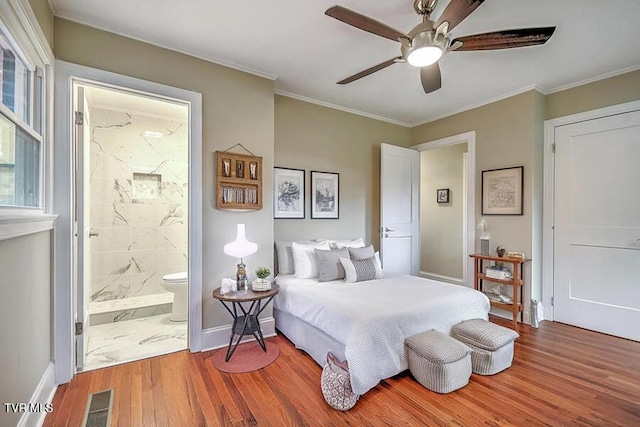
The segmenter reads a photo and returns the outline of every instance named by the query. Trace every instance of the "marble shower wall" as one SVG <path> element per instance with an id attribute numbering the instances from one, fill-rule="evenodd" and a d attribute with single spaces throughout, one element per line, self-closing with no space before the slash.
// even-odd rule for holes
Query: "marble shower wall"
<path id="1" fill-rule="evenodd" d="M 162 275 L 188 270 L 188 130 L 185 121 L 154 118 L 132 113 L 95 108 L 91 108 L 89 122 L 91 130 L 90 167 L 90 222 L 92 230 L 100 235 L 91 239 L 91 302 L 137 297 L 167 292 L 160 286 Z M 149 131 L 162 133 L 161 137 L 149 137 Z"/>

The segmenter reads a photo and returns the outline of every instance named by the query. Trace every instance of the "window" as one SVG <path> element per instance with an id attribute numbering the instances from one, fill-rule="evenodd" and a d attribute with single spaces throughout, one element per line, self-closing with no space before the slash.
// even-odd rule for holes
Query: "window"
<path id="1" fill-rule="evenodd" d="M 42 120 L 44 103 L 43 82 L 43 70 L 30 66 L 23 58 L 21 53 L 5 28 L 0 27 L 0 201 L 0 207 L 42 208 L 41 196 L 42 132 L 43 125 Z"/>

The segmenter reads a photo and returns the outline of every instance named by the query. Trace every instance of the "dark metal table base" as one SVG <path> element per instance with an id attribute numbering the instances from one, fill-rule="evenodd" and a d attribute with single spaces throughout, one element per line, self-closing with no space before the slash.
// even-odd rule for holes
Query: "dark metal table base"
<path id="1" fill-rule="evenodd" d="M 268 299 L 264 305 L 260 304 L 262 300 L 257 300 L 252 302 L 248 310 L 245 309 L 241 302 L 232 302 L 232 311 L 224 301 L 220 301 L 234 319 L 233 326 L 225 361 L 228 362 L 231 358 L 240 342 L 243 336 L 251 334 L 257 341 L 265 353 L 267 352 L 258 317 L 264 309 L 275 296 L 275 295 Z M 238 315 L 238 307 L 243 315 Z M 233 341 L 237 335 L 237 341 Z"/>

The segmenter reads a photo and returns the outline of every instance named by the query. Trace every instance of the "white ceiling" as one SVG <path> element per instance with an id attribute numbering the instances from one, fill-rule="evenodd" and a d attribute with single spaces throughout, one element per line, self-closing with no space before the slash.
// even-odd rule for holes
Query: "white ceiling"
<path id="1" fill-rule="evenodd" d="M 364 32 L 324 15 L 325 10 L 336 3 L 406 32 L 419 22 L 410 0 L 277 0 L 248 2 L 233 0 L 112 0 L 99 2 L 82 0 L 50 0 L 54 13 L 58 16 L 275 79 L 276 92 L 325 104 L 406 125 L 419 124 L 536 87 L 543 92 L 550 92 L 580 83 L 640 68 L 640 0 L 488 0 L 451 32 L 453 37 L 498 30 L 556 25 L 558 29 L 546 45 L 499 51 L 471 52 L 452 52 L 441 59 L 442 89 L 425 95 L 420 85 L 419 71 L 407 64 L 397 64 L 348 85 L 338 86 L 335 82 L 400 54 L 398 43 Z M 441 0 L 432 16 L 437 19 L 449 0 Z"/>

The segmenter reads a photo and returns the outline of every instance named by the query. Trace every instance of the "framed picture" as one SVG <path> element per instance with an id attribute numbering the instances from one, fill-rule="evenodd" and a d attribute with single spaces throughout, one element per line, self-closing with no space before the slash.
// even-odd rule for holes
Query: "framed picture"
<path id="1" fill-rule="evenodd" d="M 339 219 L 339 174 L 326 172 L 311 171 L 311 218 L 316 219 Z"/>
<path id="2" fill-rule="evenodd" d="M 450 190 L 448 189 L 437 189 L 437 203 L 449 203 L 449 194 Z"/>
<path id="3" fill-rule="evenodd" d="M 482 215 L 523 215 L 523 166 L 482 171 Z"/>
<path id="4" fill-rule="evenodd" d="M 274 167 L 274 218 L 279 219 L 301 219 L 305 218 L 305 204 L 304 200 L 305 182 L 305 170 Z"/>

